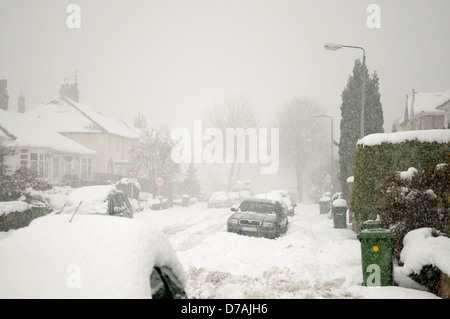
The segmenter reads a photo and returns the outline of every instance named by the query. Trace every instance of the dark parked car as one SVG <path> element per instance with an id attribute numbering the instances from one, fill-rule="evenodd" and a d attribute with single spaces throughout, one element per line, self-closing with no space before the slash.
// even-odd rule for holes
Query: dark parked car
<path id="1" fill-rule="evenodd" d="M 243 201 L 238 208 L 230 209 L 236 213 L 230 216 L 227 222 L 227 231 L 245 235 L 271 238 L 275 238 L 286 232 L 288 228 L 288 219 L 286 211 L 283 208 L 282 204 L 278 201 L 263 199 L 248 199 Z"/>

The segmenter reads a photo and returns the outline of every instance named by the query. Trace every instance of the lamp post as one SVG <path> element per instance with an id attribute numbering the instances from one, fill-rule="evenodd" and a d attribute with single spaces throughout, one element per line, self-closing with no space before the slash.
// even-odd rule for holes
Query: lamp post
<path id="1" fill-rule="evenodd" d="M 332 116 L 316 114 L 312 114 L 312 116 L 317 118 L 321 117 L 326 118 L 330 118 L 331 122 L 331 169 L 330 173 L 331 177 L 330 190 L 334 189 L 333 188 L 333 146 L 334 142 L 333 137 L 333 118 Z"/>
<path id="2" fill-rule="evenodd" d="M 326 44 L 325 44 L 324 48 L 328 50 L 336 51 L 342 48 L 348 48 L 359 49 L 363 51 L 363 75 L 362 73 L 363 79 L 362 96 L 361 107 L 361 121 L 360 136 L 362 139 L 365 135 L 365 74 L 366 56 L 364 48 L 356 46 L 343 45 L 339 44 L 332 43 L 328 43 Z"/>

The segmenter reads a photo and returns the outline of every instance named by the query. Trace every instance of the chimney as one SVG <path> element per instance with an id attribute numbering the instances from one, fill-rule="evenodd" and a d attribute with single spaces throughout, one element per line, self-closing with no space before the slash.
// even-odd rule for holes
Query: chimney
<path id="1" fill-rule="evenodd" d="M 25 98 L 23 94 L 24 93 L 20 93 L 20 96 L 18 98 L 18 112 L 20 113 L 24 113 L 25 111 Z"/>
<path id="2" fill-rule="evenodd" d="M 7 80 L 3 79 L 1 80 L 0 81 L 0 109 L 7 110 L 8 110 L 8 102 L 9 98 L 7 88 Z"/>
<path id="3" fill-rule="evenodd" d="M 66 97 L 78 103 L 79 101 L 79 91 L 77 85 L 77 83 L 72 84 L 64 83 L 61 87 L 59 92 L 60 94 L 61 95 Z"/>

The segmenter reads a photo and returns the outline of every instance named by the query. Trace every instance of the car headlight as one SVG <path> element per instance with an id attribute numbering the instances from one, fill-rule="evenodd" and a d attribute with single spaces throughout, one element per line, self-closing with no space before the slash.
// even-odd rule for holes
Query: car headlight
<path id="1" fill-rule="evenodd" d="M 263 222 L 262 226 L 265 227 L 274 227 L 275 225 L 275 223 L 271 222 Z"/>
<path id="2" fill-rule="evenodd" d="M 228 219 L 228 223 L 231 224 L 238 224 L 238 220 L 236 219 Z"/>

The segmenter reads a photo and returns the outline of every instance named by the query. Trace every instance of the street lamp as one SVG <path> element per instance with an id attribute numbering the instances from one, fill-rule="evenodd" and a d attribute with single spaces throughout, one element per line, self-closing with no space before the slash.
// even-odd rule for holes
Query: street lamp
<path id="1" fill-rule="evenodd" d="M 363 51 L 363 75 L 362 73 L 363 79 L 362 97 L 361 108 L 361 121 L 360 136 L 362 139 L 365 135 L 365 74 L 366 56 L 364 48 L 356 46 L 343 45 L 334 43 L 326 43 L 324 47 L 325 49 L 329 50 L 336 51 L 342 48 L 348 48 L 359 49 Z"/>
<path id="2" fill-rule="evenodd" d="M 330 190 L 334 189 L 333 188 L 333 164 L 334 166 L 333 159 L 333 146 L 334 142 L 333 137 L 333 118 L 332 116 L 317 114 L 312 114 L 313 117 L 317 118 L 321 117 L 326 118 L 330 118 L 331 120 L 331 173 L 330 171 L 331 179 Z"/>

